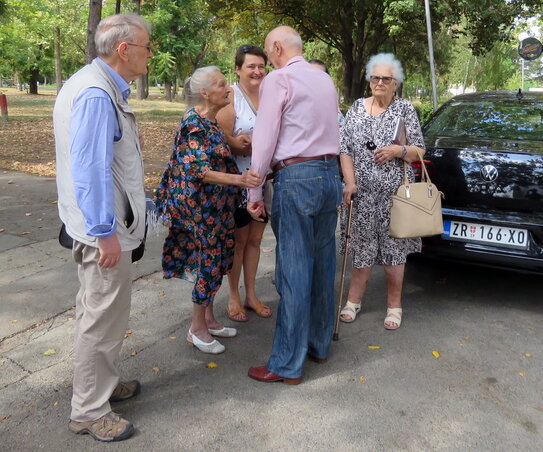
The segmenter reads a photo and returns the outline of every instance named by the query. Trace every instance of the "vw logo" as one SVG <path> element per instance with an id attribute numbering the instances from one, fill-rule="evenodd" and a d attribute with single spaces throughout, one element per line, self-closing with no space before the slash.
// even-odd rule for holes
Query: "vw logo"
<path id="1" fill-rule="evenodd" d="M 484 165 L 486 166 L 482 167 L 480 171 L 482 179 L 487 182 L 492 182 L 496 180 L 498 176 L 498 172 L 496 168 L 492 165 Z"/>

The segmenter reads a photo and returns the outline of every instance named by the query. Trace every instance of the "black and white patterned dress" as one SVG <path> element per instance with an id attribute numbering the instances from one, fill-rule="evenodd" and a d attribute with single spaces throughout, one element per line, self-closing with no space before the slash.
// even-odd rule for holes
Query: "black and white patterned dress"
<path id="1" fill-rule="evenodd" d="M 368 149 L 366 142 L 373 141 L 378 149 L 392 144 L 397 117 L 404 117 L 408 145 L 414 145 L 424 149 L 424 142 L 416 111 L 410 102 L 402 98 L 395 98 L 384 112 L 376 116 L 372 116 L 364 109 L 364 98 L 354 102 L 347 114 L 345 122 L 340 131 L 340 153 L 352 157 L 358 193 L 353 203 L 351 235 L 349 246 L 354 268 L 366 268 L 375 265 L 397 265 L 404 264 L 409 253 L 420 252 L 421 244 L 420 238 L 404 239 L 397 239 L 389 236 L 390 209 L 392 204 L 391 197 L 403 182 L 403 160 L 397 158 L 380 165 L 374 162 L 374 150 Z M 408 164 L 408 174 L 411 181 L 414 177 L 413 169 Z M 343 209 L 342 227 L 344 231 L 346 220 L 345 209 Z"/>

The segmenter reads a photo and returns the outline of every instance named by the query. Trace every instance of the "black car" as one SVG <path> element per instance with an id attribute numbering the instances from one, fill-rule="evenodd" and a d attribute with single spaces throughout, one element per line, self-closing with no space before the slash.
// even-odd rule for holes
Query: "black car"
<path id="1" fill-rule="evenodd" d="M 422 128 L 427 148 L 425 158 L 432 181 L 444 194 L 443 205 L 444 235 L 423 239 L 423 254 L 427 256 L 523 271 L 543 273 L 543 93 L 483 92 L 456 96 L 444 104 Z"/>

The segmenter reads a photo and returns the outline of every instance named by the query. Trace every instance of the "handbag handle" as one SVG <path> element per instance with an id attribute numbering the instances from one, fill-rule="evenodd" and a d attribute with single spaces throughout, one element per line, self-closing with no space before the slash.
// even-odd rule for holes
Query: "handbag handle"
<path id="1" fill-rule="evenodd" d="M 418 155 L 421 165 L 422 171 L 421 177 L 421 181 L 430 184 L 432 183 L 428 173 L 422 156 L 418 147 L 415 147 L 417 155 Z M 407 161 L 406 163 L 404 159 L 404 185 L 408 185 L 409 184 L 407 172 Z"/>

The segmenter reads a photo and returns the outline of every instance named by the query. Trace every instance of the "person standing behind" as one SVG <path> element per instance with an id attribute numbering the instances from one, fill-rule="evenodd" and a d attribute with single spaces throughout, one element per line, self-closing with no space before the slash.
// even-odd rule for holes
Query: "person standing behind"
<path id="1" fill-rule="evenodd" d="M 238 49 L 235 59 L 236 71 L 239 77 L 239 82 L 231 87 L 233 96 L 232 103 L 219 111 L 217 119 L 225 134 L 240 171 L 246 171 L 250 168 L 252 151 L 251 140 L 259 104 L 259 89 L 266 72 L 267 57 L 262 49 L 256 46 L 244 45 Z M 236 223 L 235 242 L 235 252 L 232 270 L 228 277 L 230 289 L 230 294 L 227 309 L 227 315 L 233 321 L 244 322 L 248 320 L 245 308 L 251 309 L 259 316 L 267 318 L 272 315 L 271 308 L 261 303 L 256 294 L 255 287 L 256 274 L 260 256 L 260 247 L 263 234 L 267 222 L 254 221 L 247 211 L 247 191 L 243 189 L 243 197 L 242 201 L 234 213 Z M 246 297 L 242 307 L 239 289 L 239 284 L 242 267 L 243 269 Z"/>
<path id="2" fill-rule="evenodd" d="M 273 346 L 267 365 L 248 369 L 248 377 L 265 382 L 283 381 L 288 384 L 300 384 L 305 357 L 321 363 L 326 361 L 333 333 L 334 323 L 335 230 L 337 221 L 337 209 L 342 199 L 342 188 L 338 169 L 339 129 L 337 118 L 338 97 L 332 81 L 326 73 L 310 65 L 302 56 L 302 42 L 298 33 L 290 27 L 282 26 L 271 31 L 265 39 L 265 50 L 271 63 L 276 70 L 268 75 L 262 83 L 260 93 L 260 106 L 253 137 L 252 168 L 264 177 L 271 165 L 274 172 L 274 193 L 271 222 L 277 240 L 276 257 L 276 285 L 280 298 Z M 249 193 L 248 210 L 255 219 L 265 214 L 261 189 L 251 189 Z"/>
<path id="3" fill-rule="evenodd" d="M 134 425 L 112 411 L 110 403 L 125 400 L 139 393 L 140 385 L 138 381 L 121 382 L 114 361 L 118 356 L 128 325 L 131 300 L 131 253 L 143 242 L 145 226 L 145 201 L 142 153 L 135 118 L 127 103 L 130 92 L 129 83 L 147 72 L 147 60 L 153 56 L 149 41 L 149 25 L 140 15 L 122 14 L 105 18 L 98 24 L 95 40 L 98 57 L 71 77 L 61 90 L 56 101 L 53 114 L 56 148 L 57 183 L 59 216 L 73 240 L 73 256 L 76 262 L 81 286 L 76 298 L 76 314 L 73 391 L 70 431 L 79 434 L 88 434 L 100 441 L 118 441 L 126 439 L 134 433 Z"/>

